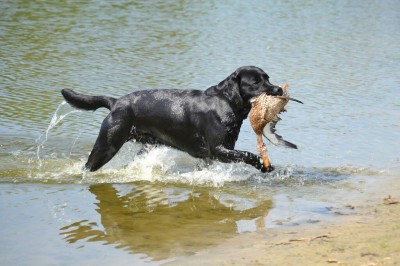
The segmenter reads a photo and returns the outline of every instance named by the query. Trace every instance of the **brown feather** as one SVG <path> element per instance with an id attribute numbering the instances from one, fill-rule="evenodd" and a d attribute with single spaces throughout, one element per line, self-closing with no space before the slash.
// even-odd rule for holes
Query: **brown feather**
<path id="1" fill-rule="evenodd" d="M 252 99 L 252 107 L 250 113 L 250 123 L 253 129 L 257 136 L 257 149 L 264 161 L 264 166 L 269 169 L 271 166 L 267 153 L 267 149 L 265 143 L 263 142 L 262 135 L 264 127 L 269 123 L 277 119 L 280 112 L 286 111 L 284 108 L 287 103 L 288 103 L 289 99 L 288 100 L 289 95 L 286 89 L 288 87 L 288 83 L 282 86 L 283 92 L 283 97 L 270 96 L 265 93 L 261 94 L 255 98 Z"/>

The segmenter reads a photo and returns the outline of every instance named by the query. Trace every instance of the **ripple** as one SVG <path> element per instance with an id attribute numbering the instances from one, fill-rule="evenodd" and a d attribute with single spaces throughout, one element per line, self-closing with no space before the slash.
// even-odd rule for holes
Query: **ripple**
<path id="1" fill-rule="evenodd" d="M 397 161 L 398 115 L 400 107 L 398 103 L 400 78 L 393 74 L 393 69 L 398 69 L 400 60 L 397 29 L 399 18 L 396 12 L 399 3 L 394 1 L 383 4 L 373 2 L 347 3 L 258 3 L 258 9 L 244 2 L 233 5 L 219 1 L 192 3 L 134 3 L 129 1 L 115 2 L 100 1 L 95 5 L 89 3 L 37 2 L 21 3 L 9 1 L 1 3 L 0 15 L 3 19 L 1 44 L 0 83 L 0 127 L 6 143 L 12 135 L 33 140 L 20 150 L 29 149 L 46 129 L 56 108 L 62 100 L 61 88 L 72 88 L 83 93 L 118 97 L 139 89 L 160 88 L 204 89 L 219 82 L 241 65 L 257 65 L 267 71 L 274 84 L 289 83 L 295 96 L 305 102 L 304 106 L 291 106 L 280 125 L 280 131 L 299 144 L 300 149 L 295 152 L 270 148 L 275 161 L 285 165 L 298 165 L 302 167 L 356 165 L 384 169 Z M 44 153 L 57 153 L 57 148 L 69 147 L 77 139 L 77 147 L 85 147 L 72 151 L 82 156 L 89 151 L 107 111 L 73 114 L 52 129 Z M 245 124 L 237 145 L 242 149 L 256 153 L 252 132 Z"/>

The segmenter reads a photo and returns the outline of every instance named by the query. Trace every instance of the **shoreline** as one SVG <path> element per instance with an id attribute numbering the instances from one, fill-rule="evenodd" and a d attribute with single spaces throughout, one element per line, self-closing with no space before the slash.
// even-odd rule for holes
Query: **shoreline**
<path id="1" fill-rule="evenodd" d="M 400 187 L 396 179 L 392 177 L 384 178 L 382 186 L 372 188 L 369 192 L 373 192 L 373 196 L 363 203 L 348 205 L 357 212 L 353 215 L 345 215 L 333 221 L 325 221 L 317 224 L 274 228 L 256 232 L 243 234 L 233 238 L 216 247 L 201 251 L 191 256 L 181 257 L 164 265 L 297 265 L 301 264 L 306 265 L 337 265 L 400 265 Z M 391 199 L 387 200 L 388 195 L 392 195 Z"/>

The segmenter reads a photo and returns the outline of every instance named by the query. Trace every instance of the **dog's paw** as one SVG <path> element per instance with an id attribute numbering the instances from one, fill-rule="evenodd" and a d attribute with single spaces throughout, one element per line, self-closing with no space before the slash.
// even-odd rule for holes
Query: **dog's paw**
<path id="1" fill-rule="evenodd" d="M 271 165 L 267 167 L 263 166 L 262 165 L 261 172 L 263 173 L 272 172 L 275 168 Z"/>

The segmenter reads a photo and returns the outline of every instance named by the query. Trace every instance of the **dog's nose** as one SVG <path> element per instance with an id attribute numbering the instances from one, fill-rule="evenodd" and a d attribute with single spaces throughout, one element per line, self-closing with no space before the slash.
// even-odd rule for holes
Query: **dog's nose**
<path id="1" fill-rule="evenodd" d="M 273 89 L 273 93 L 272 91 L 273 95 L 275 95 L 282 96 L 283 94 L 283 90 L 282 88 L 277 86 L 278 87 L 274 87 Z"/>

